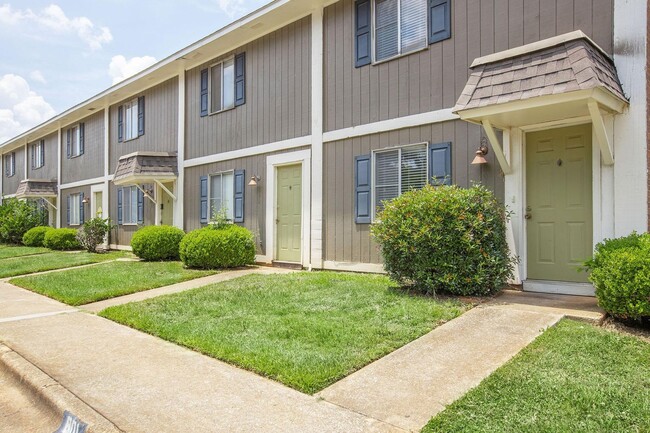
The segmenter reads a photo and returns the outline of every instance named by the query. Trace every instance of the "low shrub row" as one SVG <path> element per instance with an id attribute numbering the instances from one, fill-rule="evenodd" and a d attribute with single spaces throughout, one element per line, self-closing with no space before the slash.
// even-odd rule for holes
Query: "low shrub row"
<path id="1" fill-rule="evenodd" d="M 35 227 L 43 225 L 44 215 L 44 211 L 33 202 L 11 198 L 2 200 L 0 207 L 0 242 L 5 243 L 20 244 L 26 232 Z"/>
<path id="2" fill-rule="evenodd" d="M 54 250 L 60 250 L 64 251 L 81 249 L 81 245 L 77 239 L 77 230 L 70 228 L 61 228 L 55 229 L 46 230 L 43 242 L 44 247 Z"/>
<path id="3" fill-rule="evenodd" d="M 218 269 L 238 267 L 253 264 L 255 259 L 255 245 L 252 233 L 245 228 L 232 224 L 218 224 L 205 227 L 186 234 L 180 229 L 169 226 L 151 226 L 143 227 L 134 234 L 131 244 L 134 254 L 145 261 L 180 260 L 189 268 L 208 269 Z"/>

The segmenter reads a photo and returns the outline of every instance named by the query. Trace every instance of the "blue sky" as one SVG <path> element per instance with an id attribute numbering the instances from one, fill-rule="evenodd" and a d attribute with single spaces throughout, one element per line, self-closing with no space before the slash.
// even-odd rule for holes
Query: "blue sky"
<path id="1" fill-rule="evenodd" d="M 269 0 L 88 0 L 84 1 L 60 0 L 49 1 L 21 0 L 20 2 L 0 3 L 0 106 L 0 143 L 36 125 L 105 89 L 116 82 L 171 54 L 269 2 Z"/>

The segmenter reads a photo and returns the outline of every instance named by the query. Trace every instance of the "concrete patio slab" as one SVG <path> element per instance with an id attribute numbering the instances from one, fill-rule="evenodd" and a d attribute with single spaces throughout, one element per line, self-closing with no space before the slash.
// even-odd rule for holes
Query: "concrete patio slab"
<path id="1" fill-rule="evenodd" d="M 280 384 L 197 353 L 90 314 L 76 313 L 0 324 L 0 338 L 3 342 L 124 431 L 133 432 L 169 432 L 190 431 L 213 432 L 373 432 L 399 432 L 403 430 L 288 388 Z"/>
<path id="2" fill-rule="evenodd" d="M 604 311 L 598 306 L 596 297 L 537 293 L 512 290 L 505 290 L 489 304 L 493 305 L 506 304 L 518 309 L 530 311 L 545 312 L 561 314 L 571 318 L 594 321 L 598 321 L 604 316 Z"/>
<path id="3" fill-rule="evenodd" d="M 288 269 L 264 267 L 250 267 L 250 268 L 227 271 L 205 277 L 195 279 L 172 285 L 131 294 L 106 300 L 84 305 L 78 308 L 83 310 L 96 313 L 112 306 L 154 298 L 159 296 L 181 292 L 205 286 L 211 284 L 230 280 L 247 275 L 256 274 L 266 275 L 295 272 Z"/>
<path id="4" fill-rule="evenodd" d="M 341 406 L 410 431 L 419 430 L 434 416 L 479 383 L 530 343 L 547 328 L 555 324 L 562 318 L 561 314 L 526 311 L 496 305 L 484 307 L 478 307 L 437 328 L 428 334 L 349 376 L 319 393 L 319 397 Z"/>

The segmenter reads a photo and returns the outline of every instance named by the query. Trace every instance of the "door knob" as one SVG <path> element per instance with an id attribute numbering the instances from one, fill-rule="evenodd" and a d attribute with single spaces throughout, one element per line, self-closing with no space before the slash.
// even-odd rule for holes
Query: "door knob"
<path id="1" fill-rule="evenodd" d="M 276 219 L 275 222 L 277 224 L 279 224 L 279 219 Z"/>
<path id="2" fill-rule="evenodd" d="M 525 219 L 527 219 L 528 220 L 532 218 L 532 214 L 529 212 L 528 212 L 524 215 Z"/>

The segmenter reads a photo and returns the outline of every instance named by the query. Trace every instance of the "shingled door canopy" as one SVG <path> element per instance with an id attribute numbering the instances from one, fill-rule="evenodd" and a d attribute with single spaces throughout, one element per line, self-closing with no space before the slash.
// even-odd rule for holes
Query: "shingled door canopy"
<path id="1" fill-rule="evenodd" d="M 114 184 L 120 186 L 172 181 L 176 179 L 178 175 L 178 163 L 176 153 L 158 152 L 137 152 L 120 157 L 113 179 Z"/>
<path id="2" fill-rule="evenodd" d="M 21 199 L 26 199 L 31 198 L 35 199 L 40 198 L 56 198 L 57 196 L 58 189 L 56 180 L 28 180 L 30 179 L 21 181 L 16 193 L 16 198 Z"/>
<path id="3" fill-rule="evenodd" d="M 545 124 L 583 117 L 591 120 L 601 148 L 604 164 L 613 164 L 613 156 L 603 121 L 602 114 L 621 114 L 628 103 L 620 83 L 612 58 L 580 30 L 476 59 L 471 65 L 469 79 L 453 110 L 461 119 L 482 124 L 495 151 L 503 170 L 506 174 L 510 171 L 493 128 L 503 129 Z"/>

